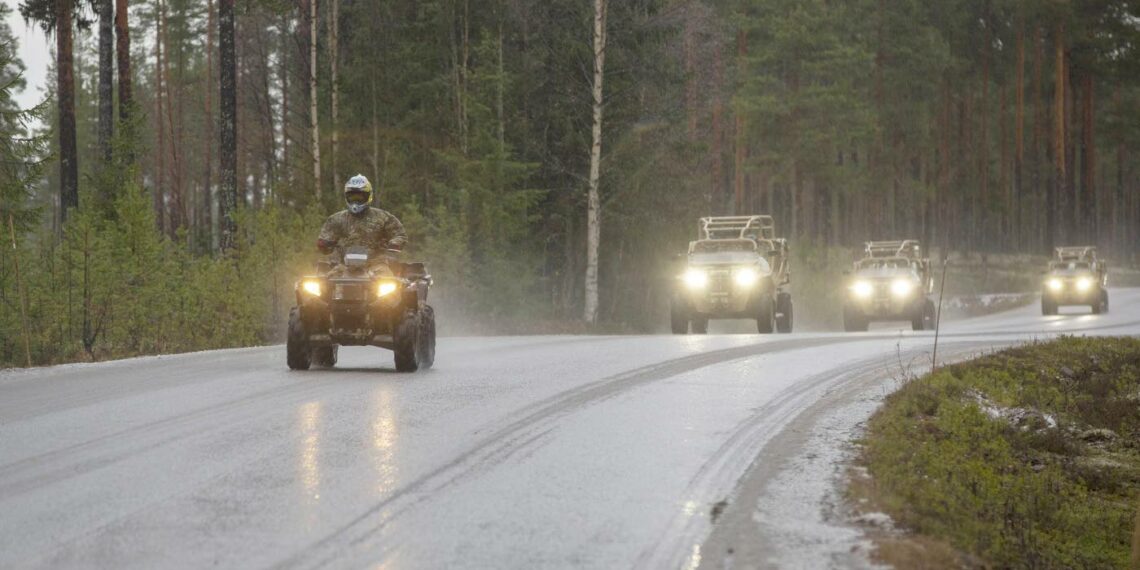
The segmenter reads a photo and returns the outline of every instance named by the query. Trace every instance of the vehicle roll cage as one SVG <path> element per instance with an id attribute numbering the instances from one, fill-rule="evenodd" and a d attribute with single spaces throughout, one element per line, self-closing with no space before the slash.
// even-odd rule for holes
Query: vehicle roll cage
<path id="1" fill-rule="evenodd" d="M 919 240 L 907 239 L 909 240 L 883 241 L 871 241 L 865 242 L 865 247 L 864 252 L 865 258 L 884 258 L 895 257 L 915 260 L 919 260 L 923 259 L 921 249 L 921 245 Z"/>
<path id="2" fill-rule="evenodd" d="M 1054 255 L 1055 261 L 1077 261 L 1094 262 L 1098 261 L 1096 246 L 1064 246 L 1054 248 Z"/>
<path id="3" fill-rule="evenodd" d="M 776 239 L 774 218 L 769 215 L 752 215 L 748 216 L 735 216 L 701 217 L 698 222 L 700 239 L 735 239 L 772 240 Z"/>

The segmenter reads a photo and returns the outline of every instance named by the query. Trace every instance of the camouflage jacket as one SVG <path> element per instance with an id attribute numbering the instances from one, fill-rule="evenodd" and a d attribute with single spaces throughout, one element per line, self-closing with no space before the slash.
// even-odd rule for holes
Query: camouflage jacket
<path id="1" fill-rule="evenodd" d="M 335 253 L 335 258 L 338 262 L 342 259 L 346 249 L 355 246 L 363 246 L 368 248 L 370 257 L 381 257 L 387 249 L 402 249 L 408 239 L 400 221 L 393 215 L 386 211 L 376 208 L 370 208 L 364 213 L 356 215 L 344 210 L 330 216 L 322 226 L 318 239 L 318 248 L 324 253 Z"/>

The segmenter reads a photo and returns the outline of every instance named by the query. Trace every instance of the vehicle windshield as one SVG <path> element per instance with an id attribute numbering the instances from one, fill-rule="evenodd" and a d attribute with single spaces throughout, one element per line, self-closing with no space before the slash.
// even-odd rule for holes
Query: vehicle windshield
<path id="1" fill-rule="evenodd" d="M 904 258 L 873 258 L 861 260 L 855 264 L 855 271 L 858 275 L 868 277 L 888 277 L 902 275 L 917 275 L 917 270 L 916 263 L 911 260 Z"/>
<path id="2" fill-rule="evenodd" d="M 722 252 L 694 253 L 689 256 L 689 264 L 697 266 L 712 265 L 726 265 L 724 264 L 755 266 L 763 273 L 770 273 L 770 267 L 767 261 L 761 256 L 755 252 L 730 251 Z"/>
<path id="3" fill-rule="evenodd" d="M 700 240 L 692 243 L 690 253 L 694 254 L 705 253 L 738 252 L 757 252 L 757 244 L 751 240 L 743 239 L 718 239 L 716 240 Z"/>
<path id="4" fill-rule="evenodd" d="M 1062 262 L 1055 262 L 1051 263 L 1050 268 L 1052 272 L 1057 273 L 1071 274 L 1076 273 L 1089 273 L 1091 269 L 1089 262 L 1064 261 Z"/>

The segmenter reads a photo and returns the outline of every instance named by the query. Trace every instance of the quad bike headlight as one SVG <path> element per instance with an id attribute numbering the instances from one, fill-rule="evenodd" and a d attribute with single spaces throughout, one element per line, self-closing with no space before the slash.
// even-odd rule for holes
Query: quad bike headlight
<path id="1" fill-rule="evenodd" d="M 1086 291 L 1091 288 L 1093 283 L 1091 278 L 1086 277 L 1082 277 L 1077 280 L 1076 284 L 1076 288 L 1080 291 Z"/>
<path id="2" fill-rule="evenodd" d="M 873 291 L 873 287 L 871 283 L 867 281 L 862 280 L 854 282 L 850 289 L 854 296 L 858 298 L 866 298 L 870 297 Z"/>
<path id="3" fill-rule="evenodd" d="M 314 296 L 320 296 L 322 291 L 320 282 L 316 280 L 306 280 L 302 282 L 301 287 L 305 292 Z"/>
<path id="4" fill-rule="evenodd" d="M 1063 286 L 1062 280 L 1056 278 L 1052 278 L 1047 281 L 1047 285 L 1050 290 L 1055 291 L 1060 291 Z"/>
<path id="5" fill-rule="evenodd" d="M 377 294 L 380 298 L 388 295 L 394 292 L 398 287 L 397 283 L 390 281 L 381 281 L 377 288 Z"/>
<path id="6" fill-rule="evenodd" d="M 891 287 L 892 294 L 898 297 L 903 297 L 909 295 L 914 288 L 914 284 L 912 281 L 905 279 L 897 279 L 892 282 Z"/>
<path id="7" fill-rule="evenodd" d="M 683 274 L 683 280 L 686 286 L 691 289 L 701 289 L 708 285 L 708 273 L 699 269 L 691 268 Z"/>
<path id="8" fill-rule="evenodd" d="M 746 288 L 754 286 L 759 281 L 759 273 L 753 268 L 746 267 L 737 270 L 734 275 L 734 281 L 738 286 Z"/>

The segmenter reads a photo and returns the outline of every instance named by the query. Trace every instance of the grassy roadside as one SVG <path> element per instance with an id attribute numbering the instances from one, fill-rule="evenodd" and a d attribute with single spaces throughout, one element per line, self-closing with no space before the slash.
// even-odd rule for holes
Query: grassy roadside
<path id="1" fill-rule="evenodd" d="M 904 531 L 874 532 L 879 560 L 899 567 L 1130 568 L 1133 543 L 1140 540 L 1137 505 L 1140 500 L 1140 340 L 1131 338 L 1069 338 L 1019 347 L 946 368 L 909 383 L 889 397 L 871 421 L 847 492 L 863 520 L 879 520 L 871 513 L 884 512 Z"/>

